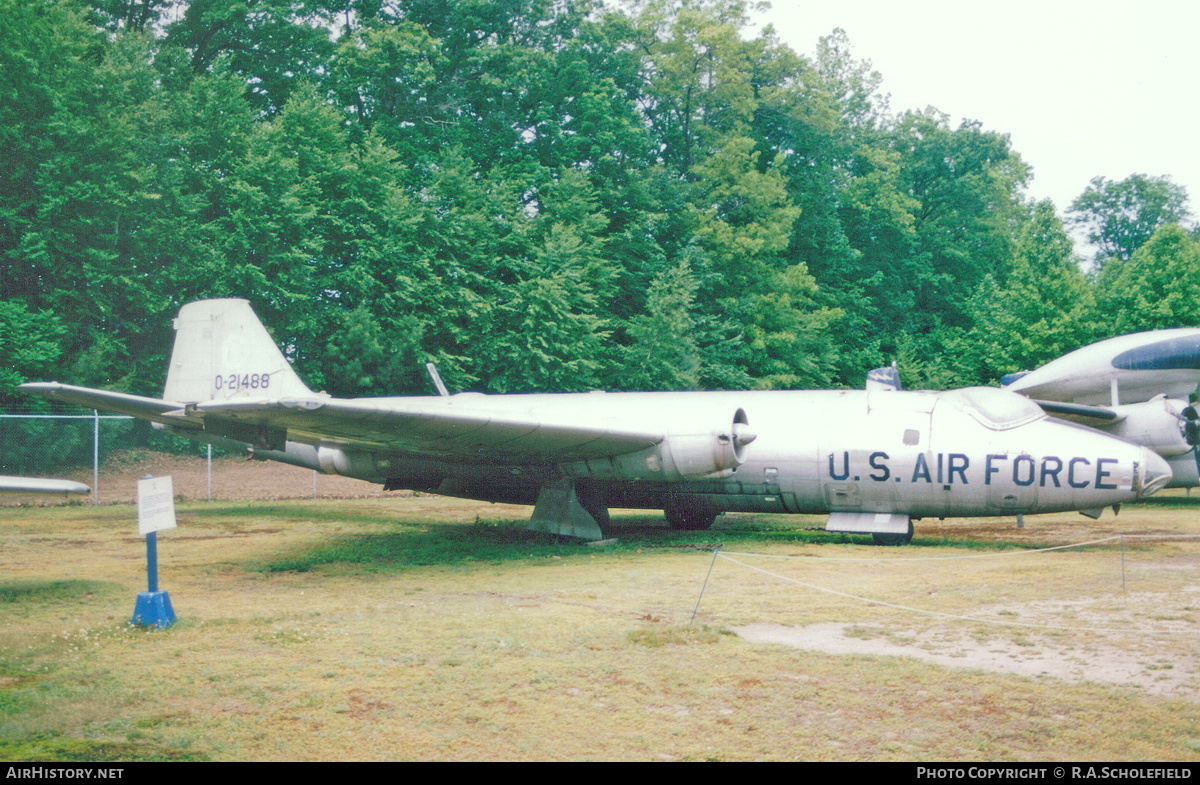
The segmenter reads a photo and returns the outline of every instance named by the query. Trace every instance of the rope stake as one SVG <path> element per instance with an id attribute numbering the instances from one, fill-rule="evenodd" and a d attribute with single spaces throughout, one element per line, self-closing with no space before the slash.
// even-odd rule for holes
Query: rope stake
<path id="1" fill-rule="evenodd" d="M 713 558 L 703 583 L 701 591 L 689 622 L 689 626 L 693 625 L 704 592 L 720 549 L 720 544 L 713 551 Z"/>

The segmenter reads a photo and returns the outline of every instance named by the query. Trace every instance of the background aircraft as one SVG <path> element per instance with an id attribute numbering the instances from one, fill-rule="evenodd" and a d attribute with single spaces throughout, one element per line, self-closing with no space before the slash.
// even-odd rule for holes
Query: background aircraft
<path id="1" fill-rule="evenodd" d="M 871 533 L 879 543 L 900 543 L 911 538 L 913 517 L 985 516 L 1100 509 L 1151 494 L 1171 479 L 1169 466 L 1151 451 L 1102 433 L 1055 420 L 1022 396 L 990 387 L 945 392 L 855 391 L 765 391 L 487 395 L 475 393 L 421 397 L 339 399 L 307 389 L 244 300 L 197 301 L 181 308 L 162 400 L 46 382 L 21 385 L 27 392 L 148 419 L 171 432 L 201 441 L 250 450 L 254 458 L 275 460 L 384 484 L 385 489 L 412 489 L 481 500 L 534 505 L 531 528 L 588 539 L 602 539 L 610 507 L 663 509 L 671 526 L 706 529 L 722 511 L 829 513 L 829 530 Z"/>
<path id="2" fill-rule="evenodd" d="M 31 478 L 15 476 L 0 476 L 0 492 L 12 492 L 46 494 L 90 493 L 90 487 L 82 483 L 66 480 Z"/>
<path id="3" fill-rule="evenodd" d="M 1049 413 L 1146 446 L 1167 460 L 1173 471 L 1172 487 L 1192 487 L 1200 483 L 1197 446 L 1200 441 L 1200 416 L 1193 402 L 1200 385 L 1200 328 L 1182 328 L 1129 334 L 1094 343 L 1067 354 L 1035 370 L 1005 376 L 1001 381 L 1005 389 L 1030 397 Z"/>

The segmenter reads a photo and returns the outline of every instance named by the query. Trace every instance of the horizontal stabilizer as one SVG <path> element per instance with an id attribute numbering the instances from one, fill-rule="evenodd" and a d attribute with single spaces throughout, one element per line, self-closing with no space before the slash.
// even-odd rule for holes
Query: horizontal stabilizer
<path id="1" fill-rule="evenodd" d="M 171 424 L 180 424 L 179 414 L 183 404 L 117 392 L 80 387 L 53 382 L 33 382 L 20 385 L 21 390 L 38 396 L 100 410 Z"/>

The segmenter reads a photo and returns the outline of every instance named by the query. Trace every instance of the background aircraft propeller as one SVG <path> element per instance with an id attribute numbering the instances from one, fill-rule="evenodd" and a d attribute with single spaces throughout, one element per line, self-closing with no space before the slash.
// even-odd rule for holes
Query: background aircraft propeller
<path id="1" fill-rule="evenodd" d="M 1200 412 L 1197 411 L 1194 405 L 1187 405 L 1178 416 L 1182 423 L 1181 428 L 1182 433 L 1186 442 L 1194 447 L 1200 444 Z"/>

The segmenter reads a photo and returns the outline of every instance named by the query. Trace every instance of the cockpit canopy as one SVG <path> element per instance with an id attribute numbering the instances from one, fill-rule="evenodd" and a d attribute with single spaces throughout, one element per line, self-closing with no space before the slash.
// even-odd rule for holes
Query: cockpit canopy
<path id="1" fill-rule="evenodd" d="M 985 387 L 971 387 L 952 391 L 941 394 L 939 403 L 954 407 L 969 415 L 981 424 L 992 430 L 1007 430 L 1047 417 L 1045 413 L 1037 404 L 1018 394 L 1000 389 Z"/>

